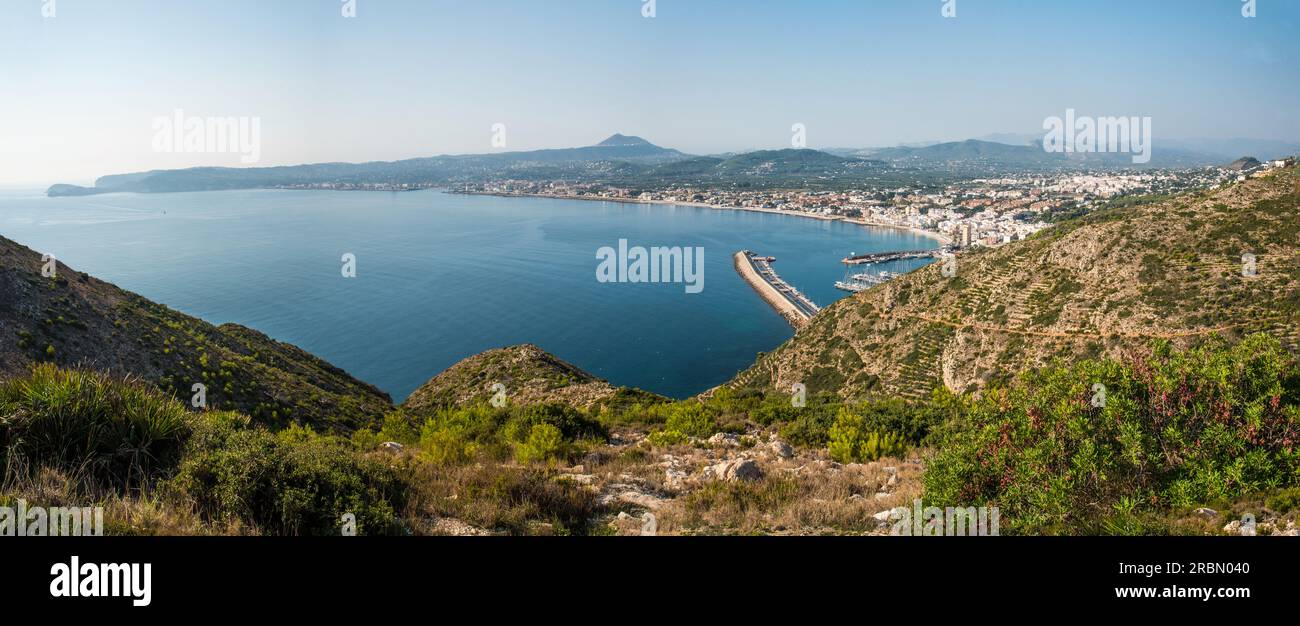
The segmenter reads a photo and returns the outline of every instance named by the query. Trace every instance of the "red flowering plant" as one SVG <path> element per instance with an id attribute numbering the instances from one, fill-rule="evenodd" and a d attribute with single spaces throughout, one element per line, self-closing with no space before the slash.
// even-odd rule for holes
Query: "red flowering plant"
<path id="1" fill-rule="evenodd" d="M 1219 337 L 1193 349 L 1177 350 L 1165 341 L 1119 360 L 1084 361 L 1073 365 L 1058 364 L 1022 375 L 1006 387 L 991 389 L 969 402 L 964 417 L 947 432 L 925 472 L 926 503 L 937 506 L 999 506 L 1004 531 L 1026 533 L 1073 533 L 1106 532 L 1116 511 L 1153 513 L 1231 499 L 1255 492 L 1300 484 L 1300 376 L 1295 359 L 1268 335 L 1254 335 L 1231 347 Z"/>

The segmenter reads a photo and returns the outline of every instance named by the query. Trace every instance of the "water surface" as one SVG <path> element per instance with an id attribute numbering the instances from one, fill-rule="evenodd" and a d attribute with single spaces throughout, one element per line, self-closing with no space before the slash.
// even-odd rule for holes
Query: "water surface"
<path id="1" fill-rule="evenodd" d="M 731 255 L 745 248 L 779 258 L 775 266 L 782 276 L 822 306 L 846 295 L 832 286 L 846 274 L 839 260 L 850 253 L 936 247 L 934 240 L 908 232 L 781 215 L 684 207 L 550 199 L 455 195 L 432 190 L 404 193 L 255 190 L 166 194 L 115 194 L 75 198 L 46 198 L 39 192 L 0 191 L 0 235 L 56 257 L 75 268 L 212 323 L 237 322 L 301 347 L 386 390 L 399 402 L 426 380 L 462 358 L 494 347 L 531 342 L 611 382 L 682 398 L 720 384 L 792 335 L 792 330 L 733 271 Z M 703 246 L 704 292 L 688 295 L 682 284 L 607 284 L 596 281 L 597 248 L 617 245 L 620 237 L 640 246 Z M 357 278 L 343 278 L 341 258 L 347 252 L 357 257 Z M 880 269 L 910 269 L 923 263 L 911 260 Z"/>

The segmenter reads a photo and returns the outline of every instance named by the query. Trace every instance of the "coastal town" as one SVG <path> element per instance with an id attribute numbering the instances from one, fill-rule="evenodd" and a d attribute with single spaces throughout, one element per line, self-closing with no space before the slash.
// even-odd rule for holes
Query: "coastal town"
<path id="1" fill-rule="evenodd" d="M 755 189 L 713 189 L 679 185 L 639 188 L 592 182 L 502 180 L 458 185 L 451 190 L 458 193 L 515 196 L 531 196 L 604 201 L 669 204 L 778 213 L 876 226 L 906 229 L 927 234 L 954 248 L 994 247 L 1025 238 L 1059 220 L 1087 213 L 1117 198 L 1213 188 L 1249 176 L 1253 172 L 1219 168 L 1196 168 L 1171 170 L 1079 172 L 1009 174 L 998 178 L 977 178 L 942 184 L 866 188 L 842 191 Z M 1260 170 L 1280 166 L 1270 162 L 1253 169 Z"/>

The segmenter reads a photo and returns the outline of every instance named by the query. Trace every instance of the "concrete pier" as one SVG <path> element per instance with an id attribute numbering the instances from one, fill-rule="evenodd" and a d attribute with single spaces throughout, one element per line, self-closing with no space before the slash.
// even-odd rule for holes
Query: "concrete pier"
<path id="1" fill-rule="evenodd" d="M 771 260 L 746 250 L 735 253 L 733 257 L 736 270 L 745 281 L 771 306 L 796 329 L 801 328 L 820 310 L 812 301 L 781 279 L 771 267 Z"/>

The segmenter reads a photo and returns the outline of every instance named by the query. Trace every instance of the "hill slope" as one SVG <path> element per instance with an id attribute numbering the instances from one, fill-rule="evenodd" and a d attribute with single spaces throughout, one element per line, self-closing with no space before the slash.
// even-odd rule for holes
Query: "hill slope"
<path id="1" fill-rule="evenodd" d="M 217 326 L 175 311 L 58 263 L 55 278 L 42 276 L 42 255 L 0 236 L 0 377 L 24 375 L 34 363 L 51 362 L 61 366 L 76 366 L 138 377 L 189 403 L 194 383 L 205 384 L 208 407 L 239 410 L 269 425 L 281 425 L 290 418 L 326 430 L 349 430 L 380 416 L 392 405 L 387 394 L 350 376 L 346 372 L 294 346 L 278 342 L 254 330 L 234 324 Z"/>
<path id="2" fill-rule="evenodd" d="M 948 142 L 919 147 L 899 147 L 874 150 L 866 153 L 869 158 L 882 160 L 898 165 L 959 168 L 996 169 L 1060 169 L 1077 168 L 1081 166 L 1111 168 L 1146 167 L 1197 167 L 1218 165 L 1219 157 L 1187 150 L 1165 147 L 1152 151 L 1150 163 L 1138 166 L 1133 163 L 1131 154 L 1099 152 L 1093 153 L 1061 153 L 1045 152 L 1040 139 L 1027 145 L 1014 145 L 993 141 L 969 140 L 957 142 Z"/>
<path id="3" fill-rule="evenodd" d="M 957 275 L 946 279 L 937 263 L 828 307 L 797 335 L 734 379 L 732 386 L 787 390 L 794 383 L 805 383 L 810 391 L 832 391 L 844 397 L 881 393 L 921 397 L 940 384 L 957 391 L 972 390 L 1058 357 L 1118 356 L 1159 336 L 1181 344 L 1196 344 L 1215 332 L 1234 337 L 1261 330 L 1277 336 L 1293 354 L 1300 345 L 1300 180 L 1296 167 L 1221 189 L 1130 206 L 1116 206 L 1038 233 L 1029 239 L 994 249 L 980 249 L 957 258 Z M 1243 277 L 1243 253 L 1256 255 L 1255 276 Z"/>
<path id="4" fill-rule="evenodd" d="M 494 384 L 502 384 L 503 398 L 513 405 L 556 403 L 587 409 L 603 404 L 624 400 L 664 400 L 653 394 L 614 386 L 532 345 L 519 345 L 485 352 L 461 360 L 414 391 L 402 406 L 417 413 L 427 412 L 446 407 L 457 407 L 488 401 L 495 395 Z"/>

